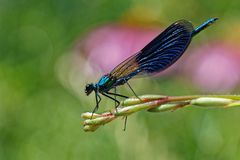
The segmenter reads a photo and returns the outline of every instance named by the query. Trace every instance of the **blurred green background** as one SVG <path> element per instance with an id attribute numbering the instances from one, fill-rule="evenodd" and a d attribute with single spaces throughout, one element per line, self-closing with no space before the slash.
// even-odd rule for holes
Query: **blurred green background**
<path id="1" fill-rule="evenodd" d="M 93 96 L 88 97 L 84 95 L 84 87 L 87 82 L 96 81 L 99 77 L 94 75 L 90 78 L 83 75 L 74 74 L 68 77 L 69 68 L 77 43 L 95 28 L 109 24 L 120 23 L 141 26 L 157 26 L 164 28 L 176 20 L 181 19 L 191 20 L 196 26 L 211 17 L 217 17 L 221 19 L 217 23 L 195 39 L 191 47 L 196 47 L 201 44 L 213 40 L 229 43 L 237 46 L 240 33 L 239 26 L 240 0 L 204 0 L 200 1 L 188 0 L 179 1 L 155 0 L 95 0 L 91 1 L 83 0 L 72 0 L 68 1 L 58 0 L 26 1 L 28 0 L 0 0 L 0 160 L 27 160 L 80 159 L 84 160 L 91 159 L 153 159 L 170 160 L 216 159 L 223 160 L 240 159 L 240 109 L 218 109 L 206 110 L 198 108 L 183 109 L 172 112 L 157 114 L 141 112 L 129 117 L 127 131 L 122 132 L 123 120 L 119 120 L 103 127 L 93 133 L 87 133 L 83 131 L 80 117 L 81 113 L 92 110 L 95 103 Z M 154 79 L 134 80 L 130 82 L 137 93 L 142 94 L 150 93 L 172 95 L 200 94 L 206 93 L 183 76 L 164 76 Z M 104 100 L 101 104 L 101 111 L 105 110 L 105 105 L 110 107 L 114 105 L 110 100 Z M 230 90 L 226 93 L 239 94 L 239 84 Z M 128 94 L 128 89 L 122 89 L 122 93 Z M 79 62 L 84 63 L 86 56 Z M 82 77 L 76 81 L 75 77 Z M 141 86 L 143 80 L 145 88 Z"/>

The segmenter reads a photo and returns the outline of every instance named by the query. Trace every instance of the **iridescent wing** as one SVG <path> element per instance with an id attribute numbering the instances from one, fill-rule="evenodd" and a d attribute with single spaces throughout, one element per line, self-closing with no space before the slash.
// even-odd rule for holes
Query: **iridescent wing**
<path id="1" fill-rule="evenodd" d="M 124 78 L 129 79 L 137 75 L 146 75 L 157 73 L 167 68 L 179 59 L 184 52 L 188 46 L 190 42 L 192 37 L 192 33 L 194 29 L 192 24 L 185 20 L 179 20 L 171 25 L 154 39 L 148 44 L 139 52 L 130 57 L 124 61 L 116 67 L 111 71 L 110 75 L 118 79 Z"/>

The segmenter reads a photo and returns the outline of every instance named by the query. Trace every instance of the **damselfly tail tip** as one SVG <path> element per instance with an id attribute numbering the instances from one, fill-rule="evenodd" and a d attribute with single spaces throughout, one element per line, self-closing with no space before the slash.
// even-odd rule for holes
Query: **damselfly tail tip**
<path id="1" fill-rule="evenodd" d="M 212 18 L 208 21 L 212 21 L 210 22 L 213 23 L 219 19 L 218 17 L 214 17 L 216 18 Z"/>
<path id="2" fill-rule="evenodd" d="M 214 17 L 216 18 L 212 18 L 208 20 L 196 28 L 192 31 L 192 37 L 199 33 L 200 32 L 205 29 L 219 19 L 220 18 Z"/>
<path id="3" fill-rule="evenodd" d="M 203 24 L 203 28 L 206 27 L 205 28 L 211 25 L 216 22 L 219 18 L 215 17 L 217 18 L 212 18 L 205 22 L 205 24 Z M 205 25 L 206 26 L 204 26 L 204 25 Z"/>

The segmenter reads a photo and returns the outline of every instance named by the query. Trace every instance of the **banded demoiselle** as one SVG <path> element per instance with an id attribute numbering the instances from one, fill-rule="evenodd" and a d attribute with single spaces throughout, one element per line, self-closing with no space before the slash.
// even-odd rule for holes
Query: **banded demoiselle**
<path id="1" fill-rule="evenodd" d="M 138 97 L 134 91 L 131 87 L 128 82 L 131 78 L 136 77 L 150 75 L 161 72 L 170 66 L 178 60 L 182 55 L 185 51 L 189 45 L 193 37 L 206 28 L 215 22 L 219 18 L 211 18 L 202 24 L 198 27 L 194 29 L 194 28 L 191 22 L 184 20 L 179 20 L 172 24 L 155 38 L 141 50 L 135 54 L 131 56 L 117 66 L 108 74 L 102 76 L 98 82 L 94 84 L 87 84 L 85 90 L 86 95 L 90 95 L 93 91 L 95 92 L 96 106 L 93 111 L 93 114 L 99 108 L 99 104 L 101 100 L 100 94 L 109 98 L 115 101 L 117 107 L 120 103 L 116 98 L 116 96 L 127 98 L 129 97 L 108 91 L 126 83 L 132 91 L 134 95 Z M 112 94 L 115 98 L 111 96 Z"/>

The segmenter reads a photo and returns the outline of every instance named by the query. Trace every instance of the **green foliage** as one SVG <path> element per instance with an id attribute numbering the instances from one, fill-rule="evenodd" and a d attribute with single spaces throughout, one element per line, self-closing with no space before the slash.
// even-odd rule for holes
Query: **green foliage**
<path id="1" fill-rule="evenodd" d="M 227 1 L 212 1 L 206 0 L 197 2 L 192 0 L 178 1 L 155 1 L 118 0 L 114 1 L 108 0 L 72 0 L 68 1 L 58 0 L 43 0 L 39 1 L 29 0 L 1 0 L 0 5 L 0 159 L 7 160 L 48 160 L 56 159 L 60 160 L 67 159 L 161 159 L 240 159 L 239 139 L 240 131 L 238 124 L 240 111 L 238 108 L 225 110 L 205 110 L 197 108 L 192 110 L 183 110 L 172 113 L 156 114 L 149 114 L 141 113 L 128 119 L 128 131 L 122 132 L 122 120 L 102 128 L 93 134 L 85 133 L 80 123 L 80 115 L 85 111 L 93 108 L 93 100 L 83 95 L 76 97 L 60 83 L 56 73 L 56 66 L 60 57 L 71 49 L 78 38 L 97 26 L 108 23 L 116 23 L 120 21 L 123 15 L 136 6 L 142 6 L 154 11 L 155 15 L 162 18 L 159 22 L 167 24 L 177 19 L 185 18 L 200 23 L 211 17 L 224 17 L 221 23 L 226 24 L 239 17 L 239 0 Z M 180 94 L 197 92 L 191 84 L 174 78 L 159 80 L 159 84 L 149 84 L 145 91 L 138 91 L 148 93 L 150 86 L 159 87 L 163 93 Z M 216 26 L 215 35 L 220 34 L 225 26 L 221 28 Z M 206 31 L 210 34 L 214 31 Z"/>

